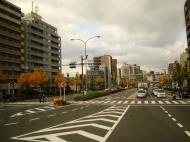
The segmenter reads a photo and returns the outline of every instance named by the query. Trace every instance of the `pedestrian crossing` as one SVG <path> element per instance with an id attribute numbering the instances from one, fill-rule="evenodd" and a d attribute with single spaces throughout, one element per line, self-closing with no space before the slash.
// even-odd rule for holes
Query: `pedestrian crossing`
<path id="1" fill-rule="evenodd" d="M 108 105 L 108 104 L 112 105 L 116 104 L 118 105 L 122 104 L 133 105 L 190 105 L 190 101 L 188 100 L 114 100 L 106 101 L 108 100 L 103 101 L 99 101 L 95 100 L 97 101 L 71 101 L 68 103 L 77 104 L 93 104 Z"/>

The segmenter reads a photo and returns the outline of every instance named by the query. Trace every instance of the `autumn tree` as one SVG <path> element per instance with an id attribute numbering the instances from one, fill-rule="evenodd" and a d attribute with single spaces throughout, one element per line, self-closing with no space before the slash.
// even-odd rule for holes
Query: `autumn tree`
<path id="1" fill-rule="evenodd" d="M 31 75 L 30 81 L 32 82 L 30 83 L 36 86 L 39 86 L 40 88 L 40 92 L 41 90 L 41 88 L 42 84 L 46 83 L 46 81 L 47 83 L 49 78 L 48 77 L 42 69 L 37 68 L 36 70 L 35 68 Z"/>
<path id="2" fill-rule="evenodd" d="M 166 85 L 169 81 L 168 77 L 164 75 L 163 74 L 160 78 L 160 82 L 161 86 L 162 86 Z"/>
<path id="3" fill-rule="evenodd" d="M 64 79 L 64 75 L 59 72 L 58 72 L 55 78 L 54 82 L 57 86 L 59 83 L 64 83 L 66 81 Z"/>
<path id="4" fill-rule="evenodd" d="M 81 84 L 80 74 L 78 73 L 76 73 L 75 79 L 76 91 L 77 93 L 78 89 L 78 86 L 82 85 Z"/>
<path id="5" fill-rule="evenodd" d="M 96 76 L 95 82 L 99 87 L 104 81 L 104 79 L 100 76 Z"/>
<path id="6" fill-rule="evenodd" d="M 6 80 L 6 76 L 2 71 L 1 69 L 0 71 L 0 82 Z"/>
<path id="7" fill-rule="evenodd" d="M 32 82 L 31 81 L 31 77 L 32 73 L 30 72 L 26 72 L 28 73 L 22 73 L 17 79 L 17 83 L 24 87 L 28 87 Z"/>

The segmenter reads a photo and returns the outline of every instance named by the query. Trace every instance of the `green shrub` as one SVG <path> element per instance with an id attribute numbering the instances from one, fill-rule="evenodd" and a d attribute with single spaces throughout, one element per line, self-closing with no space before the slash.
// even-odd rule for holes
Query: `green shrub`
<path id="1" fill-rule="evenodd" d="M 75 97 L 74 100 L 79 101 L 84 101 L 96 98 L 104 96 L 111 94 L 108 92 L 102 91 L 104 92 L 93 92 L 86 95 L 82 95 L 78 96 Z"/>

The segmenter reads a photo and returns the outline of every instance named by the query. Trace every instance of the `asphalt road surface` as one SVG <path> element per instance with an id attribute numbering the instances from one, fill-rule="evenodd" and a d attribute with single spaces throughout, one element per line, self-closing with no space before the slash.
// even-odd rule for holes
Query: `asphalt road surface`
<path id="1" fill-rule="evenodd" d="M 158 99 L 154 96 L 149 95 L 147 98 L 142 99 L 136 98 L 136 90 L 133 89 L 110 95 L 105 97 L 83 102 L 76 102 L 70 101 L 72 104 L 65 106 L 55 107 L 50 104 L 39 105 L 38 103 L 28 104 L 0 104 L 0 142 L 27 142 L 31 141 L 40 142 L 140 142 L 190 142 L 190 100 L 172 100 L 168 97 L 163 99 Z"/>

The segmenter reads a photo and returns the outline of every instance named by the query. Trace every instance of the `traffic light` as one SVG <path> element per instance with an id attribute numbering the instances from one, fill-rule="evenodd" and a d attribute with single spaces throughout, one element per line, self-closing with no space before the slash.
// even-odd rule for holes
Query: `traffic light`
<path id="1" fill-rule="evenodd" d="M 71 62 L 69 65 L 70 68 L 76 68 L 76 62 Z"/>

